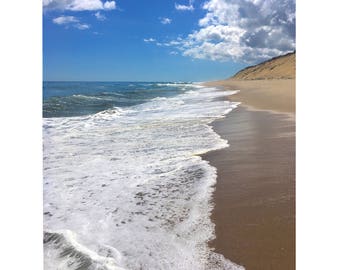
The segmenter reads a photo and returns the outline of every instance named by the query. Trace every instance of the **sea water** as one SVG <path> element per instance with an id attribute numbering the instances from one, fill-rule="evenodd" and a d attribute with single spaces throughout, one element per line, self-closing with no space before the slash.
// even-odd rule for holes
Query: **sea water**
<path id="1" fill-rule="evenodd" d="M 215 252 L 207 245 L 214 237 L 214 225 L 209 217 L 213 208 L 212 195 L 216 178 L 216 169 L 200 157 L 201 154 L 228 146 L 227 141 L 222 139 L 209 124 L 231 111 L 238 104 L 225 100 L 226 96 L 234 93 L 189 83 L 146 83 L 126 82 L 122 83 L 100 82 L 45 82 L 43 109 L 44 177 L 44 269 L 139 269 L 159 270 L 164 269 L 185 270 L 214 269 L 244 269 Z"/>

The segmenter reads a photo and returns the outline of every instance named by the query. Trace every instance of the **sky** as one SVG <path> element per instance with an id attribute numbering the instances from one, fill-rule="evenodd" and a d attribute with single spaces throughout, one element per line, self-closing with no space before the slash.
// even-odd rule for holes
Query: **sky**
<path id="1" fill-rule="evenodd" d="M 289 0 L 147 0 L 43 0 L 43 79 L 49 81 L 203 81 L 227 78 L 243 68 L 291 51 L 295 50 L 295 0 Z"/>

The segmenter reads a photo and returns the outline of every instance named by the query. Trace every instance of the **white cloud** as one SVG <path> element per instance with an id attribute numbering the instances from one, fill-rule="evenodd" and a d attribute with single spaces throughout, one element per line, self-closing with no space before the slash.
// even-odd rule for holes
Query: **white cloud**
<path id="1" fill-rule="evenodd" d="M 60 25 L 74 23 L 80 22 L 79 21 L 76 17 L 72 16 L 59 16 L 61 17 L 54 18 L 53 21 L 56 24 Z"/>
<path id="2" fill-rule="evenodd" d="M 149 43 L 157 41 L 153 38 L 147 38 L 149 39 L 144 39 L 144 42 Z"/>
<path id="3" fill-rule="evenodd" d="M 90 28 L 90 25 L 83 23 L 77 23 L 79 24 L 75 24 L 74 27 L 80 30 L 85 30 Z"/>
<path id="4" fill-rule="evenodd" d="M 193 5 L 193 1 L 191 0 L 189 1 L 189 5 L 184 5 L 175 3 L 175 8 L 176 10 L 185 11 L 193 11 L 194 9 Z"/>
<path id="5" fill-rule="evenodd" d="M 100 0 L 43 0 L 43 6 L 45 10 L 51 10 L 55 9 L 59 10 L 80 11 L 84 11 L 105 10 L 111 10 L 116 9 L 116 2 L 114 1 L 107 1 L 104 3 Z"/>
<path id="6" fill-rule="evenodd" d="M 106 20 L 106 16 L 100 12 L 99 11 L 94 14 L 94 15 L 99 21 L 103 21 Z"/>
<path id="7" fill-rule="evenodd" d="M 164 24 L 169 24 L 173 21 L 169 18 L 163 17 L 164 18 L 160 18 L 161 23 Z"/>
<path id="8" fill-rule="evenodd" d="M 157 46 L 162 46 L 169 47 L 173 46 L 171 47 L 182 45 L 182 43 L 180 41 L 174 40 L 173 41 L 160 43 L 161 42 L 156 43 Z"/>
<path id="9" fill-rule="evenodd" d="M 76 28 L 80 30 L 85 30 L 90 28 L 90 25 L 83 23 L 80 22 L 79 19 L 73 16 L 62 16 L 52 19 L 53 23 L 60 25 L 63 25 L 67 27 L 71 26 L 72 27 Z"/>
<path id="10" fill-rule="evenodd" d="M 104 9 L 111 10 L 116 9 L 116 5 L 115 1 L 106 1 L 104 4 Z"/>
<path id="11" fill-rule="evenodd" d="M 53 2 L 55 0 L 43 0 L 43 6 L 46 6 Z"/>
<path id="12" fill-rule="evenodd" d="M 202 7 L 206 12 L 205 16 L 199 20 L 198 25 L 201 27 L 183 39 L 162 43 L 163 46 L 172 46 L 182 52 L 184 56 L 201 59 L 209 59 L 215 61 L 223 61 L 232 60 L 253 63 L 263 60 L 291 51 L 295 49 L 295 0 L 273 0 L 269 1 L 263 0 L 207 0 Z"/>
<path id="13" fill-rule="evenodd" d="M 97 0 L 75 0 L 71 1 L 66 1 L 69 2 L 65 7 L 65 9 L 75 11 L 94 10 L 102 9 L 103 4 L 102 3 L 101 1 Z"/>

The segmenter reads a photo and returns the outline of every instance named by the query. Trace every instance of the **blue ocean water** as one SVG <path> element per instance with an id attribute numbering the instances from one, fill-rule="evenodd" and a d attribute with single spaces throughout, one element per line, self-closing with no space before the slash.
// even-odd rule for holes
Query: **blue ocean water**
<path id="1" fill-rule="evenodd" d="M 190 269 L 201 270 L 245 270 L 209 248 L 208 242 L 214 238 L 214 225 L 210 218 L 212 207 L 212 194 L 216 180 L 216 169 L 200 157 L 202 153 L 227 147 L 228 143 L 215 132 L 209 124 L 231 111 L 237 104 L 226 100 L 227 96 L 233 93 L 190 83 L 127 82 L 44 82 L 43 118 L 44 212 L 44 269 L 87 270 L 125 270 L 154 270 L 167 269 L 186 270 Z"/>
<path id="2" fill-rule="evenodd" d="M 116 107 L 125 107 L 143 103 L 157 97 L 170 97 L 184 92 L 193 88 L 189 83 L 139 82 L 43 82 L 43 117 L 61 117 L 87 115 L 92 114 L 109 109 L 113 109 Z"/>

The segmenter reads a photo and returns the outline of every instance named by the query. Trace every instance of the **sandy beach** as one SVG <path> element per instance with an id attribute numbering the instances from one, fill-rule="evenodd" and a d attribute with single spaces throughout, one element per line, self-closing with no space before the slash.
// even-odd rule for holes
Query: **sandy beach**
<path id="1" fill-rule="evenodd" d="M 240 92 L 236 95 L 230 96 L 230 100 L 241 102 L 243 106 L 252 107 L 252 109 L 265 110 L 269 110 L 277 112 L 291 113 L 295 113 L 295 79 L 283 79 L 261 80 L 235 80 L 232 79 L 228 80 L 205 83 L 207 84 L 205 85 L 216 86 L 227 89 L 240 90 Z"/>
<path id="2" fill-rule="evenodd" d="M 214 198 L 215 206 L 211 217 L 216 225 L 216 239 L 210 244 L 217 252 L 222 254 L 229 259 L 252 270 L 288 270 L 295 269 L 295 79 L 286 80 L 255 80 L 243 81 L 231 80 L 208 83 L 208 85 L 218 86 L 222 89 L 237 89 L 241 91 L 229 99 L 243 103 L 223 119 L 214 122 L 213 127 L 220 136 L 228 140 L 230 147 L 221 150 L 210 152 L 202 157 L 217 168 L 218 176 Z"/>

